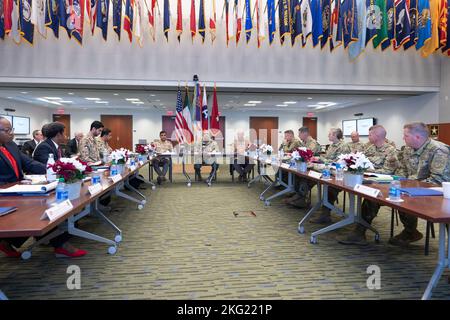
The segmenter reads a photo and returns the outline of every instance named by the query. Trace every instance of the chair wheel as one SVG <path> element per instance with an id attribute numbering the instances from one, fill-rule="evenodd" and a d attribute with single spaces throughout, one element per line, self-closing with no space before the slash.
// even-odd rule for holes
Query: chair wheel
<path id="1" fill-rule="evenodd" d="M 141 203 L 143 205 L 145 205 L 147 203 L 146 200 L 142 200 Z"/>
<path id="2" fill-rule="evenodd" d="M 264 201 L 264 197 L 262 196 L 261 196 L 258 198 L 262 201 Z"/>
<path id="3" fill-rule="evenodd" d="M 116 235 L 115 237 L 115 241 L 116 243 L 120 243 L 122 240 L 122 236 L 120 235 Z"/>
<path id="4" fill-rule="evenodd" d="M 270 206 L 270 201 L 265 200 L 267 201 L 264 202 L 265 206 Z"/>
<path id="5" fill-rule="evenodd" d="M 300 234 L 304 234 L 305 232 L 304 226 L 303 225 L 299 225 L 298 230 L 298 231 Z"/>
<path id="6" fill-rule="evenodd" d="M 310 242 L 312 244 L 317 244 L 318 243 L 317 238 L 318 237 L 312 236 L 311 235 Z"/>
<path id="7" fill-rule="evenodd" d="M 156 188 L 156 186 L 152 186 L 152 188 L 150 189 L 155 190 Z"/>
<path id="8" fill-rule="evenodd" d="M 117 252 L 117 248 L 114 246 L 112 246 L 108 248 L 108 253 L 112 255 L 113 255 Z"/>
<path id="9" fill-rule="evenodd" d="M 379 234 L 375 234 L 375 241 L 376 243 L 380 243 L 380 235 Z"/>
<path id="10" fill-rule="evenodd" d="M 141 204 L 140 204 L 137 206 L 138 210 L 141 210 L 145 207 Z"/>
<path id="11" fill-rule="evenodd" d="M 191 183 L 189 183 L 191 182 L 187 183 L 187 187 L 191 187 Z"/>
<path id="12" fill-rule="evenodd" d="M 32 255 L 31 251 L 24 251 L 23 253 L 22 251 L 21 257 L 23 260 L 27 260 L 30 259 L 31 255 Z"/>

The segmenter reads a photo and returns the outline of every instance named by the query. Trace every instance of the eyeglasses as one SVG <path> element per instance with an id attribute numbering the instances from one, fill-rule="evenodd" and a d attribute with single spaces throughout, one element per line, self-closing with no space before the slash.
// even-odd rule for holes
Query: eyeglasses
<path id="1" fill-rule="evenodd" d="M 9 128 L 7 129 L 0 129 L 0 131 L 2 131 L 8 134 L 11 133 L 15 132 L 14 131 L 14 128 Z"/>

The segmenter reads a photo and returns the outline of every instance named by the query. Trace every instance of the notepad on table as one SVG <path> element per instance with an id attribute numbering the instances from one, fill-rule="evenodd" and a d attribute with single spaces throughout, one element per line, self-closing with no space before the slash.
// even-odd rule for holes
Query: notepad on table
<path id="1" fill-rule="evenodd" d="M 13 212 L 17 210 L 17 207 L 0 207 L 0 216 L 3 216 Z"/>
<path id="2" fill-rule="evenodd" d="M 57 185 L 58 181 L 54 181 L 54 182 L 48 184 L 42 185 L 35 185 L 17 184 L 5 189 L 0 189 L 0 195 L 38 195 L 42 194 L 43 195 L 55 189 Z"/>
<path id="3" fill-rule="evenodd" d="M 413 196 L 411 197 L 418 196 L 442 196 L 443 194 L 443 192 L 435 189 L 436 188 L 422 188 L 419 187 L 415 188 L 400 188 L 401 193 L 403 193 L 409 196 Z"/>

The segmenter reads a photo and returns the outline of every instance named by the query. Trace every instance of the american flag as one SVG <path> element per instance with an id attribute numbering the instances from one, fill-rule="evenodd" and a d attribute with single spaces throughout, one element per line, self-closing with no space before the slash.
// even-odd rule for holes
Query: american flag
<path id="1" fill-rule="evenodd" d="M 176 109 L 175 130 L 176 137 L 178 142 L 181 143 L 188 143 L 190 142 L 186 139 L 185 132 L 190 129 L 188 129 L 188 125 L 183 115 L 183 106 L 181 93 L 180 88 L 178 88 L 177 97 Z"/>

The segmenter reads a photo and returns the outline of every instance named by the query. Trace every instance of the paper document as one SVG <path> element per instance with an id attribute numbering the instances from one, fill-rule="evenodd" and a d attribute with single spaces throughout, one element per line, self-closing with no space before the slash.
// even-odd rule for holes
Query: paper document
<path id="1" fill-rule="evenodd" d="M 8 188 L 2 189 L 0 189 L 0 194 L 17 193 L 46 193 L 55 189 L 58 183 L 59 182 L 55 181 L 54 182 L 44 185 L 31 185 L 17 184 Z"/>

